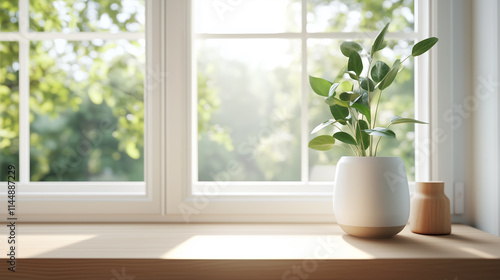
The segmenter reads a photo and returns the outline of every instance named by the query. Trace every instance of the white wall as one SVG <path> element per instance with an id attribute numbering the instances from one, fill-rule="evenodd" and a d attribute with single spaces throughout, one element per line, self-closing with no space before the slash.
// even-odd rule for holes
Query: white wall
<path id="1" fill-rule="evenodd" d="M 465 205 L 463 214 L 454 213 L 452 222 L 466 223 L 493 234 L 500 236 L 500 165 L 500 100 L 499 96 L 500 66 L 500 27 L 500 0 L 440 0 L 435 2 L 436 14 L 434 18 L 437 22 L 436 34 L 439 38 L 436 71 L 439 81 L 433 94 L 438 96 L 435 100 L 438 111 L 434 111 L 436 125 L 446 136 L 437 145 L 437 150 L 438 164 L 432 179 L 445 181 L 447 185 L 447 195 L 453 198 L 452 212 L 457 209 L 459 201 L 456 195 L 457 190 L 453 184 L 463 182 L 465 186 Z M 450 164 L 453 168 L 446 168 L 446 164 Z"/>
<path id="2" fill-rule="evenodd" d="M 471 121 L 472 149 L 472 159 L 467 161 L 467 167 L 471 181 L 470 190 L 467 194 L 469 209 L 467 215 L 475 227 L 500 236 L 500 194 L 499 190 L 500 186 L 499 174 L 500 170 L 500 107 L 499 90 L 500 74 L 499 70 L 500 62 L 499 57 L 500 41 L 499 25 L 500 3 L 496 0 L 471 1 L 472 29 L 471 35 L 472 49 L 472 90 L 468 101 L 473 108 Z M 477 108 L 473 107 L 473 102 L 477 102 Z"/>

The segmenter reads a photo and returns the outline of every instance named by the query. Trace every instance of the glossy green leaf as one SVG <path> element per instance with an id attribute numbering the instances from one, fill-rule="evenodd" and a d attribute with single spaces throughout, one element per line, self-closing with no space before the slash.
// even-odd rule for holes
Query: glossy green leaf
<path id="1" fill-rule="evenodd" d="M 328 97 L 329 95 L 329 91 L 332 85 L 332 83 L 324 79 L 311 76 L 309 76 L 309 82 L 312 88 L 315 93 L 321 96 Z"/>
<path id="2" fill-rule="evenodd" d="M 349 133 L 343 132 L 338 132 L 334 134 L 333 133 L 333 137 L 338 140 L 347 144 L 356 145 L 357 145 L 356 141 Z"/>
<path id="3" fill-rule="evenodd" d="M 328 95 L 329 97 L 332 96 L 334 97 L 335 96 L 335 92 L 339 85 L 339 83 L 334 83 L 334 85 L 333 83 L 331 87 L 330 87 Z"/>
<path id="4" fill-rule="evenodd" d="M 335 123 L 336 121 L 333 119 L 329 119 L 331 120 L 328 120 L 324 122 L 323 122 L 317 126 L 312 130 L 311 134 L 313 134 L 321 130 L 326 127 L 327 127 Z"/>
<path id="5" fill-rule="evenodd" d="M 387 74 L 390 70 L 390 68 L 386 63 L 381 61 L 377 61 L 371 70 L 371 76 L 374 82 L 375 81 L 377 83 L 381 81 Z"/>
<path id="6" fill-rule="evenodd" d="M 412 56 L 414 56 L 415 57 L 423 54 L 433 47 L 438 41 L 438 38 L 434 37 L 430 37 L 419 42 L 413 46 L 412 51 Z"/>
<path id="7" fill-rule="evenodd" d="M 370 135 L 375 136 L 385 137 L 396 138 L 396 134 L 391 130 L 386 128 L 380 127 L 375 127 L 377 128 L 369 129 L 365 129 L 364 131 Z"/>
<path id="8" fill-rule="evenodd" d="M 355 93 L 359 95 L 359 97 L 355 99 L 352 103 L 357 103 L 365 105 L 366 107 L 370 107 L 369 106 L 368 92 L 364 90 L 360 90 L 362 91 L 358 91 Z"/>
<path id="9" fill-rule="evenodd" d="M 325 103 L 329 105 L 329 106 L 338 105 L 342 106 L 343 107 L 349 107 L 350 105 L 348 101 L 343 101 L 339 99 L 334 97 L 335 96 L 325 97 Z"/>
<path id="10" fill-rule="evenodd" d="M 384 78 L 377 86 L 380 90 L 383 90 L 390 86 L 394 80 L 400 69 L 400 61 L 401 60 L 397 59 L 390 70 Z"/>
<path id="11" fill-rule="evenodd" d="M 405 118 L 398 116 L 393 116 L 391 119 L 391 126 L 392 124 L 409 123 L 413 123 L 426 124 L 428 123 L 420 121 L 410 118 Z"/>
<path id="12" fill-rule="evenodd" d="M 355 103 L 350 106 L 352 107 L 359 111 L 362 115 L 364 115 L 369 123 L 371 123 L 371 118 L 370 109 L 366 106 L 362 104 L 358 103 Z"/>
<path id="13" fill-rule="evenodd" d="M 386 33 L 388 29 L 390 23 L 387 23 L 386 25 L 380 32 L 377 36 L 372 46 L 370 55 L 373 59 L 374 54 L 378 51 L 384 48 L 386 45 L 384 41 Z"/>
<path id="14" fill-rule="evenodd" d="M 352 92 L 353 90 L 353 83 L 349 81 L 344 81 L 342 82 L 341 82 L 338 88 L 338 91 L 341 92 Z"/>
<path id="15" fill-rule="evenodd" d="M 348 64 L 348 71 L 354 71 L 357 75 L 357 76 L 361 75 L 361 73 L 363 69 L 363 65 L 362 60 L 359 54 L 360 53 L 354 52 L 353 51 L 349 57 Z"/>
<path id="16" fill-rule="evenodd" d="M 351 79 L 356 80 L 356 81 L 360 79 L 360 77 L 353 71 L 347 71 L 347 72 Z"/>
<path id="17" fill-rule="evenodd" d="M 360 77 L 360 84 L 361 88 L 368 91 L 373 92 L 375 88 L 375 84 L 374 83 L 371 79 L 362 77 L 361 79 Z"/>
<path id="18" fill-rule="evenodd" d="M 334 106 L 330 106 L 330 111 L 335 120 L 336 120 L 343 125 L 347 124 L 346 123 L 347 117 L 349 116 L 349 112 L 348 108 L 342 106 L 336 105 L 332 105 Z"/>
<path id="19" fill-rule="evenodd" d="M 335 138 L 332 137 L 334 136 L 326 135 L 322 135 L 313 139 L 309 142 L 308 147 L 319 151 L 327 151 L 333 148 L 335 143 Z"/>
<path id="20" fill-rule="evenodd" d="M 356 131 L 355 131 L 357 143 L 362 143 L 362 146 L 361 145 L 358 147 L 363 147 L 365 150 L 369 147 L 370 143 L 370 136 L 363 130 L 368 129 L 368 124 L 363 120 L 359 120 L 358 123 L 359 127 L 356 127 Z"/>
<path id="21" fill-rule="evenodd" d="M 352 92 L 344 92 L 339 95 L 339 98 L 344 101 L 353 101 L 357 99 L 360 95 Z"/>
<path id="22" fill-rule="evenodd" d="M 345 57 L 350 57 L 350 55 L 354 52 L 358 53 L 362 51 L 363 47 L 358 43 L 351 41 L 345 41 L 340 44 L 340 49 L 343 55 L 347 56 Z"/>

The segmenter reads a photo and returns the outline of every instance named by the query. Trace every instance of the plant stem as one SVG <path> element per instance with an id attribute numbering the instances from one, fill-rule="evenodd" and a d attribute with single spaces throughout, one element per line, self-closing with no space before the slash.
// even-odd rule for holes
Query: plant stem
<path id="1" fill-rule="evenodd" d="M 379 105 L 382 94 L 383 91 L 381 89 L 377 102 L 375 112 L 373 120 L 373 127 L 377 126 L 376 125 L 376 120 L 377 118 Z"/>
<path id="2" fill-rule="evenodd" d="M 412 55 L 410 55 L 408 56 L 400 62 L 400 64 L 401 66 L 404 62 L 405 61 Z"/>
<path id="3" fill-rule="evenodd" d="M 375 112 L 373 120 L 373 128 L 376 127 L 376 123 L 378 112 L 379 105 L 382 94 L 383 91 L 381 90 L 379 94 L 379 95 L 376 106 L 375 111 Z M 370 136 L 370 153 L 372 156 L 372 151 L 371 149 L 373 145 L 373 136 Z M 377 142 L 373 156 L 376 156 L 377 152 L 378 142 L 379 144 L 380 139 L 380 137 Z"/>
<path id="4" fill-rule="evenodd" d="M 371 104 L 370 89 L 369 77 L 370 71 L 372 60 L 369 58 L 368 57 L 369 62 L 367 74 L 366 78 L 367 80 L 368 101 L 368 105 L 369 109 L 371 108 Z M 361 93 L 361 90 L 360 91 Z"/>
<path id="5" fill-rule="evenodd" d="M 344 147 L 340 145 L 337 145 L 342 148 L 347 152 L 350 153 L 355 156 L 356 154 L 351 145 L 348 144 L 348 145 L 351 150 L 352 151 L 350 151 Z"/>
<path id="6" fill-rule="evenodd" d="M 355 121 L 357 125 L 356 126 L 359 131 L 360 135 L 361 151 L 361 156 L 366 156 L 364 144 L 362 140 L 362 133 L 361 128 L 359 122 L 359 121 L 356 116 L 351 110 L 349 107 L 349 110 Z"/>
<path id="7" fill-rule="evenodd" d="M 369 62 L 368 66 L 366 79 L 367 83 L 368 102 L 368 108 L 371 115 L 371 96 L 369 78 L 371 65 L 372 63 L 372 59 L 369 57 L 367 57 Z M 372 154 L 372 146 L 373 136 L 370 136 L 369 157 L 370 156 L 371 158 Z M 369 127 L 367 128 L 372 129 L 372 124 L 370 123 L 368 123 Z M 361 88 L 360 91 L 361 93 Z"/>
<path id="8" fill-rule="evenodd" d="M 346 121 L 348 127 L 354 137 L 355 140 L 356 138 L 356 136 L 354 131 L 349 123 L 349 122 Z M 360 156 L 361 152 L 361 150 L 360 152 L 359 147 L 360 146 L 356 145 L 357 151 Z"/>
<path id="9" fill-rule="evenodd" d="M 382 137 L 379 137 L 379 138 L 376 145 L 375 150 L 375 156 L 376 156 L 379 143 Z"/>

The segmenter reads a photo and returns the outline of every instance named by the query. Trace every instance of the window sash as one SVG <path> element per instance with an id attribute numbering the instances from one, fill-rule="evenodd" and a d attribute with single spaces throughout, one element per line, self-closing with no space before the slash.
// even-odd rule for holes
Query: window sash
<path id="1" fill-rule="evenodd" d="M 169 43 L 167 70 L 172 74 L 167 85 L 167 104 L 175 104 L 175 108 L 167 107 L 167 126 L 177 136 L 169 138 L 171 144 L 167 143 L 167 153 L 171 150 L 171 157 L 167 157 L 168 174 L 167 179 L 167 213 L 179 215 L 187 222 L 226 221 L 273 221 L 330 222 L 334 221 L 333 208 L 333 183 L 323 182 L 307 182 L 308 164 L 303 155 L 307 152 L 307 133 L 302 132 L 302 181 L 294 182 L 197 182 L 197 128 L 191 124 L 196 124 L 196 100 L 191 94 L 177 95 L 169 93 L 182 92 L 191 93 L 196 85 L 190 75 L 195 72 L 197 62 L 193 60 L 190 52 L 193 40 L 213 38 L 302 38 L 302 55 L 303 63 L 306 54 L 305 41 L 310 38 L 354 39 L 366 38 L 367 34 L 355 32 L 313 33 L 305 33 L 304 22 L 301 33 L 255 34 L 197 34 L 190 36 L 192 31 L 190 19 L 190 1 L 168 1 L 173 10 L 183 11 L 185 16 L 171 15 L 166 28 L 173 27 L 166 38 Z M 387 39 L 411 39 L 420 40 L 430 36 L 430 6 L 427 0 L 416 1 L 415 9 L 416 15 L 415 32 L 409 33 L 387 33 Z M 415 79 L 422 82 L 414 91 L 430 92 L 430 65 L 428 56 L 415 58 Z M 417 167 L 416 180 L 430 180 L 431 153 L 417 153 L 416 156 L 420 163 Z M 302 130 L 306 128 L 307 120 L 307 97 L 304 92 L 308 92 L 307 73 L 304 62 L 302 69 Z M 416 98 L 416 119 L 430 120 L 429 96 Z M 415 127 L 416 138 L 423 142 L 417 144 L 417 151 L 425 151 L 430 144 L 423 141 L 429 137 L 429 128 Z M 410 190 L 414 190 L 414 183 L 410 182 Z"/>
<path id="2" fill-rule="evenodd" d="M 63 33 L 53 32 L 28 32 L 29 16 L 28 10 L 29 0 L 19 0 L 19 32 L 8 32 L 0 33 L 1 41 L 19 41 L 19 46 L 20 80 L 19 78 L 20 96 L 19 112 L 20 116 L 20 165 L 17 169 L 21 176 L 16 184 L 19 213 L 25 221 L 61 221 L 99 220 L 101 216 L 109 220 L 111 215 L 123 214 L 128 216 L 136 214 L 150 214 L 159 215 L 163 213 L 162 202 L 162 185 L 164 178 L 162 158 L 163 148 L 161 144 L 164 139 L 164 115 L 161 102 L 164 102 L 164 63 L 161 63 L 162 50 L 165 46 L 163 41 L 165 29 L 155 22 L 164 20 L 165 6 L 160 0 L 146 0 L 146 33 L 125 32 L 121 33 L 87 32 Z M 29 45 L 31 41 L 65 39 L 75 41 L 98 39 L 114 40 L 119 39 L 133 40 L 146 39 L 146 61 L 144 95 L 144 138 L 144 181 L 132 182 L 34 182 L 30 181 L 30 165 L 29 80 Z M 0 182 L 0 202 L 7 202 L 7 182 Z M 4 211 L 0 211 L 0 217 L 5 216 Z M 90 218 L 93 214 L 98 216 Z"/>
<path id="3" fill-rule="evenodd" d="M 217 182 L 219 191 L 206 187 L 204 182 L 193 186 L 196 192 L 192 192 L 193 183 L 191 169 L 194 152 L 190 149 L 192 138 L 197 135 L 192 129 L 194 104 L 189 94 L 195 86 L 190 79 L 191 72 L 196 63 L 190 57 L 190 47 L 192 42 L 190 17 L 191 1 L 179 0 L 147 0 L 146 12 L 147 68 L 146 78 L 148 85 L 145 100 L 145 183 L 99 182 L 54 182 L 48 186 L 44 183 L 19 184 L 20 216 L 23 221 L 47 222 L 52 221 L 127 222 L 333 222 L 332 183 L 310 182 L 255 182 L 234 183 Z M 416 35 L 418 40 L 429 34 L 438 22 L 437 16 L 427 18 L 416 16 L 415 33 L 389 33 L 387 39 L 404 39 Z M 426 86 L 415 87 L 416 91 L 429 91 L 437 82 L 429 77 L 430 69 L 435 69 L 435 61 L 419 57 L 415 62 L 415 77 Z M 436 110 L 445 111 L 447 105 L 442 102 L 431 110 L 429 106 L 430 95 L 416 99 L 416 118 L 428 120 Z M 437 150 L 435 146 L 424 158 L 421 171 L 417 168 L 417 180 L 437 179 L 432 155 Z M 415 13 L 437 12 L 429 0 L 416 0 Z M 361 34 L 343 33 L 311 34 L 305 35 L 320 38 L 332 36 L 338 39 L 347 39 Z M 415 126 L 417 139 L 426 140 L 430 137 L 430 128 Z M 77 191 L 85 186 L 92 191 L 83 194 Z M 0 207 L 6 199 L 3 190 L 0 196 Z M 423 141 L 417 141 L 417 146 L 433 146 Z M 246 187 L 257 190 L 253 193 L 244 192 Z M 442 156 L 439 160 L 445 167 L 447 159 Z M 303 92 L 307 90 L 307 83 L 303 83 Z M 298 36 L 285 33 L 277 36 Z M 36 193 L 38 186 L 44 194 Z M 0 184 L 0 189 L 5 190 L 7 186 Z M 5 216 L 4 211 L 0 211 L 0 218 Z M 271 36 L 266 34 L 258 34 L 262 37 Z M 439 23 L 447 20 L 439 18 Z M 140 191 L 144 185 L 145 191 Z"/>
<path id="4" fill-rule="evenodd" d="M 308 95 L 310 94 L 307 67 L 307 39 L 313 39 L 362 40 L 376 37 L 378 32 L 331 32 L 317 33 L 307 32 L 307 0 L 302 0 L 302 27 L 300 32 L 272 33 L 217 34 L 195 33 L 192 29 L 188 29 L 192 34 L 190 40 L 193 41 L 201 39 L 266 39 L 301 39 L 302 82 L 301 95 L 301 145 L 300 149 L 301 157 L 301 180 L 288 183 L 267 181 L 242 183 L 238 182 L 211 182 L 224 186 L 222 192 L 233 193 L 239 187 L 250 185 L 254 188 L 286 185 L 290 187 L 295 186 L 301 181 L 303 186 L 316 187 L 322 185 L 315 182 L 309 182 L 309 149 L 307 145 L 309 132 L 308 121 Z M 386 35 L 387 40 L 421 40 L 429 36 L 429 3 L 425 0 L 415 0 L 415 19 L 414 32 L 391 32 Z M 415 126 L 416 144 L 415 152 L 416 162 L 415 166 L 416 170 L 415 175 L 415 180 L 424 180 L 430 176 L 430 156 L 428 152 L 430 148 L 425 139 L 429 139 L 428 127 Z M 198 181 L 198 142 L 196 137 L 198 128 L 193 124 L 197 122 L 197 98 L 191 95 L 191 116 L 192 122 L 190 123 L 191 129 L 191 156 L 190 175 L 193 193 L 199 192 L 201 188 L 206 187 L 207 183 Z M 418 56 L 415 60 L 414 76 L 415 80 L 414 92 L 429 92 L 429 64 L 427 59 Z M 429 120 L 429 97 L 415 94 L 415 119 Z M 196 88 L 196 61 L 193 61 L 188 72 L 192 73 L 190 86 L 191 90 Z M 192 42 L 185 46 L 190 49 Z M 188 13 L 186 17 L 191 17 L 192 13 Z M 243 192 L 250 191 L 244 188 Z M 278 189 L 273 188 L 271 193 Z M 228 191 L 230 185 L 232 189 Z"/>

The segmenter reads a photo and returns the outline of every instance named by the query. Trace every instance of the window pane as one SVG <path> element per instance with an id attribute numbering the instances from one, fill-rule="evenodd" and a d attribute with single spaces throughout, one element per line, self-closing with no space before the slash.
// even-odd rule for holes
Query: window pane
<path id="1" fill-rule="evenodd" d="M 143 91 L 145 50 L 144 41 L 106 41 L 98 40 L 74 42 L 62 40 L 32 42 L 30 55 L 31 63 L 30 73 L 31 147 L 31 181 L 143 181 Z"/>
<path id="2" fill-rule="evenodd" d="M 2 174 L 0 181 L 7 181 L 7 168 L 10 163 L 16 166 L 16 177 L 19 178 L 19 174 L 23 171 L 19 169 L 19 81 L 18 42 L 0 42 L 0 174 Z"/>
<path id="3" fill-rule="evenodd" d="M 413 60 L 409 59 L 404 63 L 405 68 L 400 72 L 391 86 L 383 92 L 378 114 L 377 126 L 386 126 L 394 114 L 405 117 L 414 117 L 414 81 Z M 333 80 L 348 60 L 340 53 L 339 46 L 342 40 L 318 39 L 308 40 L 309 74 Z M 397 139 L 384 138 L 380 142 L 377 155 L 382 156 L 400 156 L 405 163 L 409 180 L 414 180 L 415 167 L 414 132 L 414 124 L 403 124 L 390 127 L 397 134 Z M 309 149 L 310 181 L 330 181 L 334 179 L 335 165 L 342 155 L 350 155 L 348 146 L 342 143 L 326 153 Z M 310 130 L 320 123 L 332 117 L 328 109 L 328 105 L 324 103 L 323 99 L 310 90 L 309 105 L 309 126 Z M 405 58 L 410 53 L 412 41 L 388 41 L 388 47 L 377 54 L 377 60 L 381 60 L 391 65 L 395 59 L 400 57 Z M 327 128 L 310 137 L 310 140 L 318 135 L 333 133 L 333 128 Z M 359 41 L 367 48 L 373 41 Z"/>
<path id="4" fill-rule="evenodd" d="M 347 32 L 372 31 L 379 31 L 387 22 L 391 21 L 391 25 L 388 31 L 411 32 L 414 28 L 414 0 L 373 0 L 369 1 L 363 0 L 308 0 L 308 13 L 307 17 L 308 23 L 307 30 L 310 32 L 336 32 L 343 31 Z"/>
<path id="5" fill-rule="evenodd" d="M 301 26 L 301 5 L 300 1 L 292 0 L 258 0 L 246 1 L 242 0 L 234 1 L 220 1 L 194 0 L 194 25 L 196 33 L 269 33 L 292 32 L 300 32 Z"/>
<path id="6" fill-rule="evenodd" d="M 217 180 L 217 173 L 232 170 L 231 178 L 225 178 L 234 181 L 293 181 L 300 180 L 300 89 L 301 85 L 300 40 L 272 39 L 243 39 L 221 40 L 214 39 L 197 41 L 198 93 L 198 177 L 200 181 L 210 181 Z"/>
<path id="7" fill-rule="evenodd" d="M 2 0 L 0 3 L 0 32 L 18 32 L 18 0 Z"/>
<path id="8" fill-rule="evenodd" d="M 30 0 L 30 30 L 38 32 L 94 32 L 98 31 L 103 32 L 140 32 L 144 31 L 145 21 L 145 11 L 144 0 L 107 0 L 103 1 L 91 0 Z"/>

